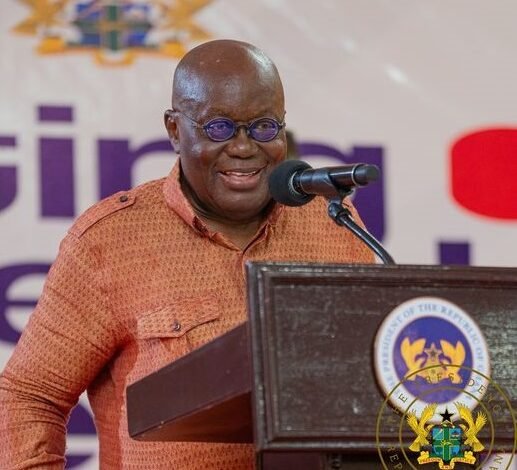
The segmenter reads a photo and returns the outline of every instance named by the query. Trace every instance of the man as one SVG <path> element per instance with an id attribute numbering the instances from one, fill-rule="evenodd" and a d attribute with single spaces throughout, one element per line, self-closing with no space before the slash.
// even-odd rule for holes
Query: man
<path id="1" fill-rule="evenodd" d="M 238 41 L 220 40 L 200 45 L 188 53 L 175 69 L 171 109 L 165 113 L 165 125 L 179 160 L 168 177 L 113 196 L 92 207 L 78 219 L 63 241 L 36 309 L 0 379 L 0 469 L 64 468 L 65 423 L 80 394 L 87 388 L 100 441 L 100 465 L 102 469 L 253 469 L 254 456 L 252 445 L 199 443 L 143 443 L 129 439 L 127 428 L 125 387 L 247 320 L 244 263 L 248 260 L 292 260 L 322 262 L 372 262 L 372 255 L 353 236 L 334 225 L 326 215 L 324 202 L 317 200 L 301 208 L 281 208 L 270 200 L 267 182 L 272 169 L 286 157 L 284 93 L 277 69 L 268 57 L 255 47 Z"/>

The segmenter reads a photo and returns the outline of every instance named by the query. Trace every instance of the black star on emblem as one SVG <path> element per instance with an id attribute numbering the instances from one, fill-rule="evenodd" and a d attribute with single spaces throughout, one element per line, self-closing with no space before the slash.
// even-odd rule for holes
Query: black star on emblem
<path id="1" fill-rule="evenodd" d="M 446 409 L 444 413 L 440 413 L 440 416 L 442 416 L 442 422 L 448 421 L 451 422 L 451 417 L 454 415 L 449 412 L 448 411 L 447 406 Z"/>

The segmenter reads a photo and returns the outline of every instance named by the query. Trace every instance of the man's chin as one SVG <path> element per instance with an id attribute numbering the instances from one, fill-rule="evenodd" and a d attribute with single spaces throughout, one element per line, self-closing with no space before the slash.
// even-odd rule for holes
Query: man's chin
<path id="1" fill-rule="evenodd" d="M 273 203 L 271 199 L 260 205 L 252 206 L 246 206 L 242 204 L 231 204 L 221 209 L 220 215 L 230 222 L 243 223 L 255 221 L 258 219 L 262 219 L 266 218 Z"/>

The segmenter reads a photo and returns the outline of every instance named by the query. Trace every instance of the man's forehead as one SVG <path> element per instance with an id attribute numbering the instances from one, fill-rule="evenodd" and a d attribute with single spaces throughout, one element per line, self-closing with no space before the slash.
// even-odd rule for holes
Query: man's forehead
<path id="1" fill-rule="evenodd" d="M 266 115 L 281 119 L 284 111 L 284 104 L 283 93 L 280 86 L 273 80 L 259 80 L 255 77 L 225 77 L 220 80 L 190 80 L 180 95 L 176 97 L 173 106 L 187 113 L 195 119 L 204 120 L 218 116 L 229 117 L 238 121 L 251 119 Z"/>
<path id="2" fill-rule="evenodd" d="M 276 74 L 270 69 L 265 68 L 256 63 L 243 62 L 239 63 L 237 62 L 222 64 L 212 62 L 208 64 L 202 61 L 198 64 L 189 67 L 189 70 L 182 71 L 175 76 L 175 89 L 186 97 L 193 96 L 200 93 L 219 88 L 228 89 L 238 88 L 250 83 L 257 83 L 269 88 L 276 86 L 278 81 Z"/>

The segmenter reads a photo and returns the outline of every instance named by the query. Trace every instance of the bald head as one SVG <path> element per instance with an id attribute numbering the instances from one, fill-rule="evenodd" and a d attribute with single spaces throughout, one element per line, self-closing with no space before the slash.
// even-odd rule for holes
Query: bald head
<path id="1" fill-rule="evenodd" d="M 185 110 L 190 109 L 200 103 L 208 103 L 215 93 L 220 93 L 223 89 L 230 97 L 233 89 L 242 89 L 242 83 L 253 83 L 259 85 L 266 92 L 273 92 L 278 103 L 283 107 L 284 99 L 283 89 L 279 75 L 275 65 L 261 50 L 248 43 L 232 40 L 214 40 L 200 45 L 188 52 L 179 63 L 174 74 L 172 101 L 173 108 Z"/>

